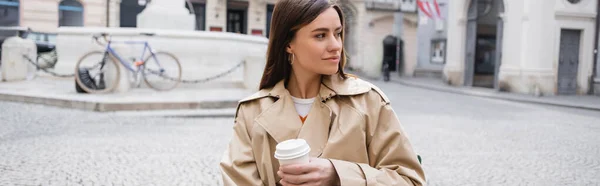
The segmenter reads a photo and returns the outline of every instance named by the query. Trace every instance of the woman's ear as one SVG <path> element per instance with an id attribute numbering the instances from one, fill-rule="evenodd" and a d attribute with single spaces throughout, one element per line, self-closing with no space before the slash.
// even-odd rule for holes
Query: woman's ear
<path id="1" fill-rule="evenodd" d="M 291 44 L 288 44 L 286 48 L 286 52 L 288 52 L 290 54 L 294 53 L 293 52 Z"/>
<path id="2" fill-rule="evenodd" d="M 288 43 L 287 43 L 286 47 L 286 51 L 288 54 L 292 54 L 294 50 L 294 46 L 295 40 L 293 39 Z"/>

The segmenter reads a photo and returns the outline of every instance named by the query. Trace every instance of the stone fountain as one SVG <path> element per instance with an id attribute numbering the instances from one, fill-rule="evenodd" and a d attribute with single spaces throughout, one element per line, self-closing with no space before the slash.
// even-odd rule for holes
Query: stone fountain
<path id="1" fill-rule="evenodd" d="M 59 28 L 57 40 L 57 49 L 59 60 L 55 67 L 56 71 L 64 73 L 72 73 L 79 58 L 90 51 L 101 51 L 105 49 L 91 41 L 92 35 L 103 32 L 108 33 L 112 36 L 113 41 L 148 41 L 153 50 L 170 52 L 178 58 L 182 67 L 182 78 L 189 80 L 201 79 L 215 75 L 230 69 L 241 62 L 245 62 L 243 66 L 226 76 L 202 85 L 202 88 L 212 87 L 219 88 L 234 86 L 252 89 L 257 89 L 264 66 L 268 39 L 264 37 L 223 32 L 195 31 L 195 16 L 184 7 L 186 0 L 153 0 L 147 6 L 145 10 L 137 16 L 138 24 L 137 28 L 76 27 L 63 27 Z M 140 58 L 143 46 L 115 46 L 124 59 L 132 57 Z M 123 92 L 129 90 L 128 83 L 118 83 L 122 86 L 117 87 L 117 92 Z M 194 85 L 181 84 L 179 88 L 198 88 Z M 155 36 L 145 36 L 140 33 L 151 33 Z M 129 81 L 123 78 L 120 82 Z"/>
<path id="2" fill-rule="evenodd" d="M 189 11 L 183 6 L 186 0 L 152 0 L 147 6 L 137 17 L 137 28 L 160 29 L 190 30 L 194 30 L 195 22 L 195 16 L 189 13 Z"/>

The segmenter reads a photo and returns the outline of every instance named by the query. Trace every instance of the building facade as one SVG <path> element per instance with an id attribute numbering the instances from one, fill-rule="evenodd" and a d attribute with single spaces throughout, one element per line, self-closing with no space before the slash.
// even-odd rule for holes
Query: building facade
<path id="1" fill-rule="evenodd" d="M 418 54 L 417 65 L 414 71 L 414 75 L 418 77 L 432 77 L 441 78 L 444 66 L 446 62 L 447 37 L 447 31 L 446 20 L 448 16 L 448 6 L 449 0 L 437 0 L 438 8 L 428 9 L 429 10 L 426 14 L 424 11 L 419 11 L 418 18 L 418 32 L 417 36 L 418 48 Z M 437 10 L 439 10 L 439 15 L 437 11 Z"/>
<path id="2" fill-rule="evenodd" d="M 106 10 L 107 1 L 103 0 L 0 0 L 0 16 L 0 26 L 19 26 L 28 27 L 35 31 L 52 33 L 56 31 L 59 26 L 87 26 L 102 27 L 106 26 L 107 15 Z"/>
<path id="3" fill-rule="evenodd" d="M 401 5 L 400 1 L 393 0 L 375 0 L 371 1 L 357 0 L 341 0 L 339 1 L 346 16 L 346 34 L 344 46 L 346 52 L 348 56 L 348 67 L 361 72 L 370 77 L 380 77 L 381 75 L 383 60 L 383 41 L 386 36 L 394 36 L 398 37 L 399 32 L 397 22 L 398 17 L 397 13 L 401 11 Z"/>
<path id="4" fill-rule="evenodd" d="M 346 35 L 344 47 L 348 57 L 348 67 L 362 72 L 371 77 L 380 77 L 383 55 L 383 38 L 389 35 L 398 36 L 397 27 L 394 14 L 400 11 L 401 2 L 396 0 L 338 0 L 346 17 Z M 269 37 L 271 15 L 273 11 L 276 0 L 189 0 L 185 6 L 192 5 L 196 19 L 196 30 L 227 32 Z M 145 5 L 138 4 L 139 0 L 114 0 L 110 8 L 122 13 L 110 15 L 110 26 L 136 27 L 134 16 L 143 11 Z M 414 36 L 416 33 L 416 20 L 414 28 Z M 416 48 L 414 54 L 416 65 Z M 413 42 L 416 47 L 416 38 Z"/>
<path id="5" fill-rule="evenodd" d="M 416 64 L 417 54 L 416 33 L 417 23 L 416 8 L 414 8 L 415 0 L 402 1 L 396 0 L 338 0 L 346 16 L 346 38 L 344 46 L 348 57 L 348 67 L 364 72 L 367 76 L 380 77 L 383 57 L 383 39 L 390 35 L 405 38 L 405 45 L 408 45 L 405 58 L 412 70 Z M 12 16 L 0 18 L 0 25 L 5 26 L 27 26 L 36 31 L 49 32 L 56 32 L 59 26 L 112 27 L 137 27 L 138 14 L 142 13 L 151 0 L 0 0 L 0 8 Z M 269 33 L 271 16 L 276 0 L 187 0 L 180 5 L 187 7 L 187 11 L 195 16 L 196 20 L 194 28 L 200 31 L 229 32 L 259 36 L 268 37 Z M 412 12 L 403 16 L 402 21 L 397 21 L 402 3 L 409 3 Z M 401 24 L 410 31 L 399 31 Z"/>
<path id="6" fill-rule="evenodd" d="M 556 95 L 587 94 L 591 92 L 593 81 L 595 38 L 598 0 L 532 0 L 528 1 L 516 0 L 454 0 L 449 2 L 448 17 L 447 45 L 447 59 L 444 68 L 444 78 L 450 83 L 456 85 L 487 87 L 506 91 L 530 94 Z"/>

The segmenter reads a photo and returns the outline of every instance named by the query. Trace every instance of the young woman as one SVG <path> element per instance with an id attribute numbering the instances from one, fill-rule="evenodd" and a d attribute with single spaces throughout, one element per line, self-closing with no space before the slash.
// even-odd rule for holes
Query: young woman
<path id="1" fill-rule="evenodd" d="M 344 28 L 343 15 L 339 6 L 327 0 L 278 0 L 273 15 L 266 67 L 257 93 L 240 101 L 235 119 L 233 137 L 220 164 L 225 185 L 291 185 L 421 185 L 425 183 L 424 173 L 407 137 L 400 124 L 386 96 L 375 86 L 358 78 L 344 74 L 345 55 L 343 49 Z M 279 142 L 297 138 L 305 139 L 311 148 L 311 163 L 281 166 L 274 156 L 275 148 Z"/>

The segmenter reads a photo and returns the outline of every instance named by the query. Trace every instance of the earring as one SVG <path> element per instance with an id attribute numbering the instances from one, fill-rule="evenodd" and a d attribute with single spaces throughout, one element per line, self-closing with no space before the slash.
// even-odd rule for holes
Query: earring
<path id="1" fill-rule="evenodd" d="M 295 56 L 292 52 L 292 59 L 290 61 L 290 65 L 292 65 L 294 61 Z"/>

